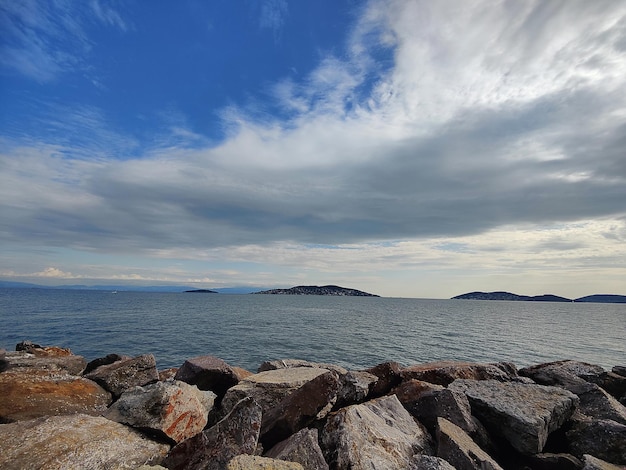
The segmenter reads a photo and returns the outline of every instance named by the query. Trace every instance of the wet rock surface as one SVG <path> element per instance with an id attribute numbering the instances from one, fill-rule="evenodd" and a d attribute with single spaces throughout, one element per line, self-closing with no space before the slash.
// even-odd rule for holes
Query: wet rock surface
<path id="1" fill-rule="evenodd" d="M 404 367 L 392 361 L 361 371 L 352 371 L 336 365 L 289 359 L 266 361 L 255 375 L 209 355 L 190 359 L 177 368 L 157 373 L 154 355 L 146 354 L 135 358 L 115 353 L 89 362 L 65 348 L 25 342 L 14 353 L 0 347 L 0 423 L 0 468 L 42 468 L 297 469 L 428 469 L 473 468 L 553 470 L 616 468 L 626 465 L 626 412 L 618 399 L 624 388 L 623 365 L 608 371 L 596 365 L 573 361 L 559 361 L 520 369 L 509 363 L 475 363 L 448 361 Z"/>

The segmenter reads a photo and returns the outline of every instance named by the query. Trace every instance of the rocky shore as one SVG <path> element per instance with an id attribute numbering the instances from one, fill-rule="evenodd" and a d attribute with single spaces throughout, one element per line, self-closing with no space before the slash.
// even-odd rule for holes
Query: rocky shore
<path id="1" fill-rule="evenodd" d="M 393 362 L 378 364 L 366 370 L 347 370 L 339 366 L 291 359 L 265 361 L 255 373 L 238 368 L 210 355 L 188 359 L 178 369 L 158 370 L 152 354 L 131 357 L 113 354 L 90 362 L 62 347 L 43 347 L 24 341 L 13 351 L 0 351 L 0 468 L 5 469 L 265 469 L 413 469 L 617 469 L 626 467 L 626 365 L 617 365 L 610 372 L 596 365 L 567 360 L 521 368 L 509 363 L 436 362 L 405 367 Z"/>

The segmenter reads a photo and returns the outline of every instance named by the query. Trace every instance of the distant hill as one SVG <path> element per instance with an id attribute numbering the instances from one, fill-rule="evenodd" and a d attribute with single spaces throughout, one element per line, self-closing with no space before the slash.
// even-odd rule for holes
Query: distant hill
<path id="1" fill-rule="evenodd" d="M 207 289 L 194 289 L 190 290 L 186 290 L 183 292 L 188 293 L 202 293 L 217 294 L 218 292 Z"/>
<path id="2" fill-rule="evenodd" d="M 338 296 L 355 296 L 378 297 L 380 296 L 354 289 L 346 288 L 333 285 L 328 285 L 326 286 L 297 286 L 286 289 L 273 289 L 257 292 L 255 294 L 293 295 L 315 295 Z"/>
<path id="3" fill-rule="evenodd" d="M 527 296 L 501 291 L 494 292 L 472 292 L 453 297 L 453 299 L 472 300 L 495 300 L 518 301 L 535 301 L 558 302 L 571 302 L 574 300 L 550 294 L 546 294 L 537 296 Z"/>
<path id="4" fill-rule="evenodd" d="M 626 296 L 622 295 L 606 294 L 594 294 L 596 295 L 591 295 L 575 299 L 575 302 L 582 302 L 605 303 L 626 303 Z"/>

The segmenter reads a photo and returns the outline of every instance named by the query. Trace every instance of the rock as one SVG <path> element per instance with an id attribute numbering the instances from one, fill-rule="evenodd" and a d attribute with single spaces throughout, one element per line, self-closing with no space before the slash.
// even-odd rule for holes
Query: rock
<path id="1" fill-rule="evenodd" d="M 619 402 L 595 383 L 585 383 L 568 387 L 569 390 L 577 395 L 580 400 L 579 411 L 588 416 L 597 419 L 609 419 L 626 425 L 626 407 Z"/>
<path id="2" fill-rule="evenodd" d="M 399 400 L 412 416 L 425 425 L 433 435 L 437 425 L 437 417 L 443 417 L 455 424 L 469 434 L 475 433 L 476 428 L 467 396 L 463 393 L 442 388 L 439 390 L 435 389 L 436 385 L 432 385 L 433 389 L 426 391 L 421 391 L 423 386 L 426 382 L 412 380 L 397 387 Z M 410 394 L 412 390 L 416 391 L 415 395 Z"/>
<path id="3" fill-rule="evenodd" d="M 0 423 L 27 420 L 39 417 L 57 415 L 65 415 L 79 413 L 98 415 L 111 403 L 111 395 L 97 384 L 89 380 L 69 374 L 65 371 L 57 368 L 51 369 L 37 369 L 29 367 L 8 369 L 0 374 Z"/>
<path id="4" fill-rule="evenodd" d="M 460 428 L 444 418 L 438 418 L 437 423 L 437 434 L 438 448 L 437 455 L 451 464 L 455 468 L 459 470 L 501 470 L 499 464 L 477 445 L 471 438 L 471 437 Z"/>
<path id="5" fill-rule="evenodd" d="M 537 383 L 544 385 L 560 386 L 566 388 L 586 382 L 591 377 L 597 376 L 604 373 L 604 369 L 598 366 L 582 362 L 566 360 L 540 364 L 521 369 L 519 370 L 520 375 L 528 377 L 532 379 Z"/>
<path id="6" fill-rule="evenodd" d="M 626 366 L 615 366 L 612 368 L 612 372 L 623 377 L 626 377 Z"/>
<path id="7" fill-rule="evenodd" d="M 168 445 L 150 440 L 138 432 L 121 424 L 103 418 L 79 414 L 65 416 L 55 416 L 9 424 L 0 425 L 0 441 L 2 449 L 0 453 L 0 468 L 7 470 L 28 469 L 63 470 L 67 469 L 98 470 L 106 468 L 114 469 L 134 469 L 143 464 L 160 463 L 169 448 Z"/>
<path id="8" fill-rule="evenodd" d="M 626 377 L 620 375 L 613 372 L 605 372 L 602 376 L 598 377 L 597 381 L 591 381 L 601 387 L 618 400 L 626 397 Z"/>
<path id="9" fill-rule="evenodd" d="M 372 386 L 368 398 L 374 398 L 379 397 L 387 394 L 403 380 L 400 375 L 401 367 L 397 362 L 385 362 L 368 369 L 365 372 L 371 373 L 378 378 L 377 382 Z"/>
<path id="10" fill-rule="evenodd" d="M 103 357 L 94 359 L 87 364 L 82 374 L 87 374 L 101 366 L 111 364 L 115 362 L 124 360 L 131 359 L 131 357 L 117 354 L 109 354 Z"/>
<path id="11" fill-rule="evenodd" d="M 449 389 L 465 393 L 469 400 L 473 414 L 494 434 L 502 436 L 521 454 L 535 454 L 542 451 L 549 434 L 560 427 L 572 415 L 579 401 L 577 396 L 565 390 L 555 387 L 513 382 L 500 382 L 493 380 L 467 380 L 459 379 L 450 384 Z"/>
<path id="12" fill-rule="evenodd" d="M 194 436 L 203 430 L 207 423 L 208 412 L 212 409 L 216 395 L 209 391 L 200 391 L 196 386 L 192 386 L 180 381 L 158 382 L 141 387 L 136 387 L 125 392 L 119 398 L 107 411 L 103 416 L 114 421 L 152 432 L 170 439 L 176 443 Z"/>
<path id="13" fill-rule="evenodd" d="M 158 371 L 159 381 L 174 380 L 174 378 L 178 370 L 178 368 L 166 368 L 168 369 L 160 370 Z"/>
<path id="14" fill-rule="evenodd" d="M 318 441 L 318 430 L 305 428 L 299 431 L 288 438 L 272 447 L 265 455 L 272 458 L 300 463 L 305 470 L 328 470 L 328 465 L 325 460 Z"/>
<path id="15" fill-rule="evenodd" d="M 119 397 L 124 391 L 136 386 L 142 386 L 152 382 L 158 381 L 158 373 L 154 356 L 150 354 L 146 354 L 130 359 L 125 359 L 101 366 L 90 372 L 84 376 L 98 383 L 113 394 L 115 397 Z"/>
<path id="16" fill-rule="evenodd" d="M 409 465 L 408 470 L 456 470 L 453 466 L 444 459 L 439 457 L 424 455 L 415 455 L 411 461 Z"/>
<path id="17" fill-rule="evenodd" d="M 581 459 L 585 453 L 618 465 L 626 465 L 626 425 L 610 420 L 595 420 L 583 416 L 574 420 L 574 425 L 566 434 L 568 440 L 570 445 L 570 451 Z"/>
<path id="18" fill-rule="evenodd" d="M 16 345 L 15 350 L 16 351 L 24 351 L 28 352 L 34 349 L 38 349 L 42 348 L 42 346 L 38 344 L 36 344 L 29 340 L 24 340 Z"/>
<path id="19" fill-rule="evenodd" d="M 197 386 L 201 390 L 208 390 L 216 393 L 219 399 L 223 397 L 226 391 L 240 381 L 237 371 L 221 359 L 213 356 L 205 355 L 207 356 L 199 356 L 185 361 L 176 374 L 175 379 Z"/>
<path id="20" fill-rule="evenodd" d="M 401 370 L 401 376 L 404 381 L 415 379 L 446 386 L 458 379 L 486 380 L 490 379 L 504 382 L 513 380 L 506 370 L 509 366 L 500 366 L 497 364 L 490 364 L 466 362 L 441 361 L 432 363 L 414 365 Z"/>
<path id="21" fill-rule="evenodd" d="M 602 460 L 590 455 L 584 455 L 583 458 L 584 465 L 583 470 L 623 470 L 623 466 L 614 465 L 608 462 Z"/>
<path id="22" fill-rule="evenodd" d="M 335 372 L 340 376 L 347 374 L 348 370 L 340 366 L 332 364 L 319 363 L 296 359 L 282 359 L 280 360 L 266 361 L 261 364 L 258 369 L 258 372 L 262 372 L 272 370 L 301 367 L 321 368 L 322 369 L 331 370 Z"/>
<path id="23" fill-rule="evenodd" d="M 236 404 L 225 418 L 212 427 L 174 446 L 165 459 L 164 464 L 169 470 L 223 470 L 231 459 L 241 454 L 253 455 L 256 451 L 262 416 L 262 408 L 251 398 L 245 398 Z"/>
<path id="24" fill-rule="evenodd" d="M 266 449 L 283 440 L 313 422 L 316 418 L 320 419 L 328 414 L 336 400 L 340 384 L 336 374 L 324 369 L 320 369 L 323 373 L 315 377 L 285 397 L 275 406 L 268 410 L 264 410 L 260 435 L 260 440 Z"/>
<path id="25" fill-rule="evenodd" d="M 584 464 L 577 458 L 571 454 L 559 453 L 540 453 L 529 457 L 529 462 L 533 470 L 581 470 Z"/>
<path id="26" fill-rule="evenodd" d="M 321 434 L 321 444 L 326 460 L 331 468 L 341 469 L 357 469 L 374 468 L 378 470 L 407 468 L 414 454 L 419 453 L 432 454 L 432 445 L 430 437 L 424 428 L 420 426 L 402 406 L 395 395 L 372 400 L 364 403 L 343 408 L 329 416 Z"/>
<path id="27" fill-rule="evenodd" d="M 328 370 L 319 368 L 301 367 L 271 370 L 252 375 L 242 380 L 236 385 L 230 388 L 226 393 L 221 403 L 224 414 L 228 412 L 237 402 L 246 397 L 251 397 L 261 406 L 264 413 L 278 405 L 283 399 L 308 382 L 321 375 L 326 374 Z"/>
<path id="28" fill-rule="evenodd" d="M 379 378 L 370 373 L 362 371 L 349 371 L 344 375 L 340 375 L 339 378 L 341 385 L 337 395 L 337 401 L 334 408 L 338 408 L 363 402 L 370 394 L 370 391 L 377 382 Z"/>
<path id="29" fill-rule="evenodd" d="M 231 460 L 227 465 L 226 469 L 229 470 L 303 470 L 303 467 L 299 463 L 291 462 L 264 457 L 247 455 L 239 455 Z"/>
<path id="30" fill-rule="evenodd" d="M 7 352 L 2 360 L 3 364 L 2 370 L 6 370 L 18 368 L 45 369 L 57 371 L 62 370 L 72 375 L 79 375 L 86 365 L 86 360 L 81 356 L 62 353 L 58 354 L 52 353 L 48 355 L 42 354 L 37 355 L 30 352 L 21 351 L 17 352 Z M 70 350 L 61 350 L 65 352 Z M 44 352 L 44 349 L 39 350 Z"/>

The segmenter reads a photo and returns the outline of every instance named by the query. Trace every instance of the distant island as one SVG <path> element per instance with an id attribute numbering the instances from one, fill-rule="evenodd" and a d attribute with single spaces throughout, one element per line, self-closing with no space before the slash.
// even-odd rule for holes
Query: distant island
<path id="1" fill-rule="evenodd" d="M 606 294 L 599 294 L 591 295 L 575 299 L 571 299 L 551 294 L 547 294 L 535 296 L 525 296 L 503 291 L 498 291 L 494 292 L 471 292 L 453 297 L 452 299 L 471 300 L 494 300 L 517 301 L 533 301 L 556 302 L 577 302 L 610 303 L 626 303 L 626 296 L 622 295 Z"/>
<path id="2" fill-rule="evenodd" d="M 257 292 L 255 294 L 293 295 L 314 295 L 337 296 L 353 296 L 376 297 L 380 296 L 354 289 L 346 288 L 333 285 L 327 285 L 325 286 L 297 286 L 286 289 L 273 289 Z"/>
<path id="3" fill-rule="evenodd" d="M 207 289 L 193 289 L 191 290 L 185 290 L 184 293 L 202 293 L 217 294 L 218 292 Z"/>

